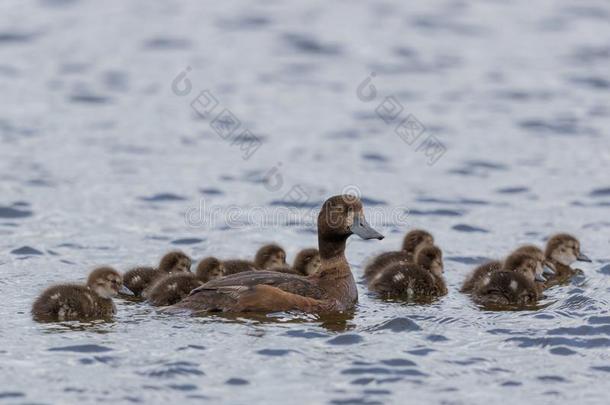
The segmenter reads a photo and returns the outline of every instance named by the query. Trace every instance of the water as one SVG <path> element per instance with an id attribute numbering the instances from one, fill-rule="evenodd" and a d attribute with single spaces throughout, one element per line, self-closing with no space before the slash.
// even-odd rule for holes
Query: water
<path id="1" fill-rule="evenodd" d="M 261 2 L 245 7 L 239 2 L 105 2 L 103 8 L 93 2 L 46 0 L 0 4 L 0 295 L 0 403 L 184 402 L 365 404 L 382 403 L 483 403 L 508 397 L 515 401 L 600 403 L 607 398 L 610 363 L 609 264 L 609 123 L 610 7 L 603 1 L 429 2 Z M 118 314 L 113 323 L 41 325 L 33 322 L 28 313 L 35 296 L 50 283 L 83 279 L 93 266 L 109 264 L 123 271 L 134 265 L 154 264 L 166 250 L 180 248 L 197 259 L 212 254 L 225 258 L 250 257 L 264 241 L 282 242 L 291 260 L 299 249 L 317 243 L 310 213 L 327 197 L 345 190 L 361 192 L 370 221 L 386 234 L 384 242 L 351 240 L 346 253 L 357 278 L 371 254 L 397 248 L 405 231 L 416 226 L 432 231 L 445 254 L 449 295 L 430 305 L 420 306 L 378 301 L 359 284 L 360 302 L 353 314 L 323 319 L 295 314 L 252 317 L 177 318 L 158 314 L 146 304 L 117 300 Z M 537 311 L 484 312 L 457 291 L 468 270 L 485 258 L 501 256 L 520 243 L 539 243 L 556 230 L 578 234 L 585 252 L 595 259 L 571 285 L 550 290 Z M 190 105 L 206 89 L 219 104 L 213 114 L 203 119 Z M 226 107 L 241 124 L 230 137 L 231 119 L 211 122 Z M 394 128 L 411 114 L 409 131 L 396 134 Z M 244 128 L 258 138 L 234 141 Z M 394 97 L 379 110 L 389 125 L 375 111 L 386 97 Z M 432 134 L 443 148 L 425 141 Z M 182 71 L 191 85 L 182 80 L 172 83 Z"/>

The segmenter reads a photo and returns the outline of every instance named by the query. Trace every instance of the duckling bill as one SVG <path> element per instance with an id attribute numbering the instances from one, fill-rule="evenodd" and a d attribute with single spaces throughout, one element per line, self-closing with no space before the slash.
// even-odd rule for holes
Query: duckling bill
<path id="1" fill-rule="evenodd" d="M 345 311 L 354 307 L 358 298 L 356 284 L 344 254 L 347 240 L 353 233 L 364 239 L 383 239 L 382 235 L 371 227 L 365 220 L 362 204 L 358 198 L 347 195 L 340 195 L 329 198 L 322 206 L 318 219 L 318 241 L 321 263 L 321 268 L 316 274 L 307 277 L 264 270 L 239 273 L 211 281 L 193 291 L 189 296 L 179 303 L 167 308 L 165 312 L 178 313 L 185 311 L 194 314 L 218 311 L 225 312 L 270 312 L 296 310 L 307 312 L 328 313 Z"/>

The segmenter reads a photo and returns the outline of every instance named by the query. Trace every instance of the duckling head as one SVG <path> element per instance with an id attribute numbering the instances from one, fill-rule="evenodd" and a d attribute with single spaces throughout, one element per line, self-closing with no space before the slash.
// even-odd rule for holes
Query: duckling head
<path id="1" fill-rule="evenodd" d="M 422 245 L 416 250 L 415 257 L 415 262 L 419 265 L 431 272 L 434 276 L 438 277 L 442 277 L 444 271 L 444 267 L 442 257 L 442 251 L 437 246 L 433 245 Z"/>
<path id="2" fill-rule="evenodd" d="M 521 252 L 511 254 L 507 257 L 504 263 L 504 270 L 512 271 L 523 275 L 528 280 L 533 283 L 535 281 L 544 282 L 547 280 L 542 275 L 542 271 L 540 263 L 536 256 L 532 256 L 531 254 Z"/>
<path id="3" fill-rule="evenodd" d="M 434 245 L 434 239 L 432 235 L 428 232 L 424 230 L 416 229 L 407 233 L 403 241 L 402 250 L 403 250 L 409 253 L 414 254 L 418 247 L 425 244 L 430 245 Z"/>
<path id="4" fill-rule="evenodd" d="M 574 236 L 567 234 L 558 234 L 551 237 L 547 243 L 546 249 L 545 253 L 547 257 L 552 259 L 568 267 L 576 261 L 592 262 L 591 259 L 581 252 L 580 242 Z"/>
<path id="5" fill-rule="evenodd" d="M 321 266 L 320 255 L 318 250 L 314 248 L 308 248 L 310 249 L 305 249 L 299 252 L 295 259 L 294 266 L 295 270 L 299 273 L 308 276 L 317 273 Z"/>
<path id="6" fill-rule="evenodd" d="M 262 269 L 267 269 L 275 267 L 282 267 L 286 266 L 286 254 L 283 248 L 276 244 L 269 244 L 262 247 L 257 251 L 254 262 L 256 267 Z"/>
<path id="7" fill-rule="evenodd" d="M 123 286 L 122 278 L 119 272 L 109 267 L 102 267 L 96 269 L 90 273 L 87 282 L 87 286 L 99 296 L 108 299 L 116 296 Z"/>
<path id="8" fill-rule="evenodd" d="M 524 245 L 515 250 L 512 254 L 523 254 L 527 255 L 536 260 L 537 263 L 536 268 L 536 273 L 538 276 L 543 275 L 551 275 L 555 274 L 554 267 L 552 263 L 548 261 L 543 251 L 538 247 L 534 245 Z"/>
<path id="9" fill-rule="evenodd" d="M 200 261 L 197 267 L 196 274 L 198 279 L 207 282 L 224 276 L 225 270 L 223 263 L 215 257 L 209 257 Z"/>
<path id="10" fill-rule="evenodd" d="M 169 273 L 180 272 L 190 272 L 191 264 L 191 259 L 184 253 L 180 251 L 173 251 L 164 255 L 160 262 L 159 266 L 159 270 Z"/>

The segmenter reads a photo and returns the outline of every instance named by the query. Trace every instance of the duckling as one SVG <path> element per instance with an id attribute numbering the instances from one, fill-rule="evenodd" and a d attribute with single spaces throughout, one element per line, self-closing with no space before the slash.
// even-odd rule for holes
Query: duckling
<path id="1" fill-rule="evenodd" d="M 225 273 L 227 275 L 235 274 L 248 271 L 271 269 L 272 267 L 281 268 L 286 267 L 286 254 L 283 248 L 275 244 L 268 244 L 260 248 L 256 253 L 254 261 L 242 260 L 228 260 L 224 261 Z"/>
<path id="2" fill-rule="evenodd" d="M 293 269 L 299 274 L 306 276 L 310 276 L 317 273 L 321 266 L 321 262 L 320 255 L 318 249 L 312 248 L 307 248 L 309 249 L 304 249 L 299 252 L 296 257 L 293 265 Z"/>
<path id="3" fill-rule="evenodd" d="M 503 261 L 494 260 L 485 263 L 475 268 L 467 278 L 461 287 L 460 292 L 467 293 L 472 293 L 479 285 L 487 283 L 491 274 L 496 271 L 502 270 L 508 261 L 509 267 L 519 254 L 523 254 L 533 259 L 536 263 L 536 273 L 539 277 L 543 274 L 552 274 L 552 270 L 547 266 L 542 250 L 533 245 L 526 245 L 517 249 L 513 252 Z M 540 293 L 544 288 L 543 282 L 535 285 Z M 546 279 L 541 279 L 545 281 Z"/>
<path id="4" fill-rule="evenodd" d="M 224 274 L 224 266 L 222 262 L 216 258 L 209 257 L 202 260 L 197 267 L 196 273 L 186 272 L 180 272 L 167 275 L 162 277 L 153 283 L 146 295 L 149 303 L 155 306 L 166 306 L 176 304 L 187 296 L 193 290 L 209 281 L 222 277 Z"/>
<path id="5" fill-rule="evenodd" d="M 402 250 L 386 252 L 379 255 L 372 259 L 366 266 L 364 272 L 364 278 L 367 280 L 371 280 L 379 272 L 387 266 L 396 263 L 401 262 L 405 263 L 413 261 L 415 252 L 417 248 L 423 245 L 434 245 L 434 238 L 430 233 L 424 230 L 416 229 L 406 233 L 403 241 Z"/>
<path id="6" fill-rule="evenodd" d="M 318 249 L 312 248 L 310 249 L 304 249 L 298 253 L 292 267 L 285 266 L 268 268 L 269 270 L 283 273 L 307 276 L 315 274 L 319 270 L 321 263 Z"/>
<path id="7" fill-rule="evenodd" d="M 101 267 L 92 271 L 88 277 L 86 285 L 70 284 L 57 285 L 47 288 L 34 302 L 31 310 L 34 320 L 42 322 L 81 320 L 110 319 L 116 312 L 116 308 L 112 300 L 123 286 L 121 275 L 114 269 L 107 267 Z"/>
<path id="8" fill-rule="evenodd" d="M 187 255 L 179 251 L 173 251 L 164 255 L 161 260 L 157 269 L 150 267 L 137 267 L 126 272 L 123 277 L 126 287 L 137 297 L 146 295 L 146 289 L 152 285 L 157 280 L 165 275 L 177 272 L 190 272 L 191 260 Z"/>
<path id="9" fill-rule="evenodd" d="M 369 289 L 375 292 L 385 298 L 404 298 L 408 299 L 417 298 L 426 298 L 442 296 L 447 294 L 447 289 L 443 277 L 443 269 L 442 252 L 437 246 L 431 245 L 423 245 L 416 250 L 415 261 L 406 263 L 398 262 L 390 265 L 378 272 L 375 276 L 369 283 Z"/>
<path id="10" fill-rule="evenodd" d="M 361 201 L 356 197 L 349 195 L 338 195 L 328 199 L 323 203 L 318 218 L 318 245 L 321 261 L 321 269 L 313 275 L 306 277 L 263 270 L 247 272 L 227 276 L 211 281 L 191 292 L 189 296 L 177 304 L 162 310 L 167 313 L 182 314 L 186 312 L 194 315 L 212 312 L 264 312 L 262 313 L 296 310 L 312 313 L 340 313 L 353 309 L 358 300 L 357 287 L 345 254 L 346 241 L 352 235 L 357 235 L 364 239 L 383 239 L 383 235 L 376 231 L 366 222 Z"/>
<path id="11" fill-rule="evenodd" d="M 534 245 L 524 245 L 515 250 L 513 253 L 516 254 L 522 253 L 528 255 L 536 260 L 537 263 L 536 268 L 536 275 L 538 278 L 535 284 L 537 288 L 538 293 L 541 294 L 547 286 L 545 284 L 547 280 L 541 277 L 542 276 L 550 277 L 554 275 L 553 265 L 547 260 L 543 251 L 538 247 Z"/>
<path id="12" fill-rule="evenodd" d="M 567 234 L 556 234 L 548 240 L 545 251 L 545 256 L 555 270 L 555 275 L 550 278 L 547 283 L 547 287 L 555 285 L 567 283 L 571 278 L 580 271 L 575 269 L 570 266 L 576 261 L 593 262 L 589 257 L 581 252 L 580 242 L 574 236 Z"/>
<path id="13" fill-rule="evenodd" d="M 539 297 L 539 293 L 535 283 L 545 281 L 537 272 L 539 264 L 536 258 L 526 253 L 513 253 L 506 260 L 501 270 L 494 271 L 490 274 L 481 282 L 476 285 L 472 295 L 473 299 L 477 304 L 485 306 L 510 305 L 526 305 L 535 303 Z"/>

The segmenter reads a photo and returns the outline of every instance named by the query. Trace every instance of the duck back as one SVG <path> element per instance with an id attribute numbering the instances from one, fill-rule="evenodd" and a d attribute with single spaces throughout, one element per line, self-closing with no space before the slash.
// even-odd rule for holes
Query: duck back
<path id="1" fill-rule="evenodd" d="M 225 270 L 225 275 L 230 275 L 245 272 L 258 270 L 254 263 L 252 261 L 244 260 L 227 260 L 223 262 Z"/>

